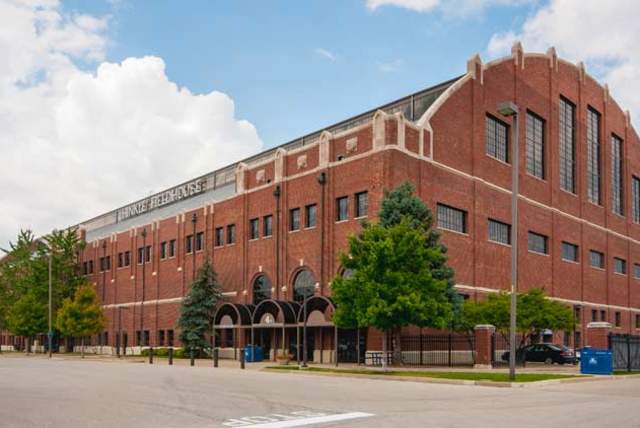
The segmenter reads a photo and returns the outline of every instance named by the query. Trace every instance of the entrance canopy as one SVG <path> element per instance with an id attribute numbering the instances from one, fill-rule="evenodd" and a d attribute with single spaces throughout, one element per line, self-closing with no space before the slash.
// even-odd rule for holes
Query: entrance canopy
<path id="1" fill-rule="evenodd" d="M 253 305 L 237 304 L 229 302 L 226 302 L 219 306 L 214 315 L 214 325 L 216 329 L 250 328 L 252 324 L 252 315 L 254 311 Z"/>

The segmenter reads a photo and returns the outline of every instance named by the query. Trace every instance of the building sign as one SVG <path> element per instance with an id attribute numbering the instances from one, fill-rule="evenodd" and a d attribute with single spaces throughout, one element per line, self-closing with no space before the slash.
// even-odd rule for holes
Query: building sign
<path id="1" fill-rule="evenodd" d="M 275 320 L 272 314 L 268 313 L 265 313 L 262 317 L 260 321 L 261 324 L 272 324 L 276 321 Z"/>
<path id="2" fill-rule="evenodd" d="M 117 213 L 117 221 L 119 222 L 145 213 L 161 207 L 165 205 L 191 197 L 201 193 L 205 191 L 207 187 L 207 182 L 206 178 L 201 178 L 184 184 L 180 185 L 119 209 Z"/>

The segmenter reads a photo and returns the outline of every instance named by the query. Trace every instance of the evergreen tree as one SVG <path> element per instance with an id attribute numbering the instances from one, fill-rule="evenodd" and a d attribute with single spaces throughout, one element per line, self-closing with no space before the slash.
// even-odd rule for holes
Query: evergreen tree
<path id="1" fill-rule="evenodd" d="M 463 300 L 455 288 L 455 271 L 447 265 L 447 247 L 440 240 L 440 233 L 433 228 L 433 215 L 427 206 L 419 197 L 415 196 L 415 186 L 407 180 L 391 191 L 386 191 L 381 204 L 381 209 L 379 214 L 380 224 L 385 227 L 390 227 L 401 222 L 403 218 L 407 218 L 412 228 L 420 227 L 425 233 L 427 237 L 426 244 L 427 248 L 438 248 L 437 254 L 430 262 L 430 268 L 434 278 L 445 280 L 447 284 L 447 295 L 452 305 L 453 313 L 450 327 L 454 329 L 461 329 L 461 317 Z"/>
<path id="2" fill-rule="evenodd" d="M 350 278 L 336 277 L 332 283 L 332 296 L 337 305 L 333 321 L 340 327 L 371 326 L 383 331 L 383 351 L 386 356 L 387 333 L 408 325 L 417 325 L 423 327 L 446 328 L 451 321 L 452 309 L 447 293 L 447 280 L 434 277 L 431 267 L 441 256 L 439 247 L 428 246 L 428 235 L 421 225 L 412 225 L 407 217 L 398 223 L 385 228 L 379 224 L 365 224 L 361 235 L 349 237 L 349 254 L 342 254 L 342 263 L 347 268 L 353 270 L 353 274 Z M 386 357 L 382 364 L 386 369 Z"/>
<path id="3" fill-rule="evenodd" d="M 208 351 L 210 346 L 206 339 L 205 335 L 212 330 L 213 318 L 216 306 L 222 295 L 221 289 L 210 261 L 206 258 L 204 264 L 199 270 L 188 294 L 183 301 L 180 310 L 180 317 L 178 321 L 178 327 L 180 331 L 180 339 L 185 349 L 189 352 L 194 354 L 203 351 Z"/>
<path id="4" fill-rule="evenodd" d="M 65 299 L 57 314 L 56 325 L 60 332 L 66 336 L 81 337 L 81 354 L 84 359 L 84 343 L 85 337 L 100 333 L 104 329 L 105 323 L 105 318 L 94 287 L 90 283 L 79 287 L 75 291 L 73 301 L 69 298 Z"/>

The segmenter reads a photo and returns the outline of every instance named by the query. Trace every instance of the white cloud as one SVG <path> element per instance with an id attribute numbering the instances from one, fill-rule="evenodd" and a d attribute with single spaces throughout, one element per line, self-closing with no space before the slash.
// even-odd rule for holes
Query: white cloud
<path id="1" fill-rule="evenodd" d="M 386 73 L 391 73 L 399 71 L 403 66 L 404 65 L 404 61 L 400 59 L 398 59 L 388 62 L 379 63 L 378 68 L 381 72 Z"/>
<path id="2" fill-rule="evenodd" d="M 465 17 L 483 12 L 486 9 L 493 6 L 501 6 L 522 4 L 530 2 L 534 0 L 366 0 L 366 7 L 372 11 L 382 7 L 389 6 L 397 7 L 423 13 L 439 11 L 449 16 Z"/>
<path id="3" fill-rule="evenodd" d="M 520 40 L 526 51 L 544 51 L 550 46 L 555 46 L 560 56 L 573 61 L 585 61 L 587 70 L 604 83 L 608 83 L 613 94 L 623 107 L 630 109 L 637 124 L 640 117 L 640 31 L 637 20 L 640 15 L 640 2 L 636 0 L 620 0 L 604 4 L 599 0 L 553 0 L 538 10 L 515 32 L 507 32 L 494 35 L 489 42 L 488 50 L 491 55 L 495 56 L 507 53 L 513 41 Z"/>
<path id="4" fill-rule="evenodd" d="M 322 48 L 316 48 L 315 51 L 316 54 L 332 62 L 334 62 L 337 60 L 337 56 L 332 52 L 326 49 Z"/>
<path id="5" fill-rule="evenodd" d="M 186 88 L 178 86 L 167 78 L 163 59 L 155 57 L 129 58 L 118 64 L 102 62 L 107 44 L 108 17 L 96 17 L 84 15 L 68 16 L 62 14 L 57 1 L 34 1 L 0 0 L 0 199 L 3 220 L 0 224 L 0 248 L 13 238 L 20 227 L 31 227 L 38 235 L 83 220 L 145 195 L 255 153 L 262 145 L 254 126 L 246 121 L 236 119 L 233 101 L 224 93 L 193 94 Z M 84 71 L 74 64 L 77 60 L 97 67 L 93 72 Z"/>

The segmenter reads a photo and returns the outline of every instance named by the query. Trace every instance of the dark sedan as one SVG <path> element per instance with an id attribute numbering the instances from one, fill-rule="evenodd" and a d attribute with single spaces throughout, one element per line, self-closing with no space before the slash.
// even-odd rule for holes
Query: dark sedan
<path id="1" fill-rule="evenodd" d="M 534 344 L 523 347 L 516 352 L 516 360 L 520 362 L 522 361 L 531 362 L 543 362 L 546 364 L 551 364 L 555 363 L 562 364 L 576 364 L 578 360 L 573 350 L 572 349 L 562 345 L 550 344 Z M 505 352 L 501 357 L 505 361 L 509 361 L 509 352 Z"/>

